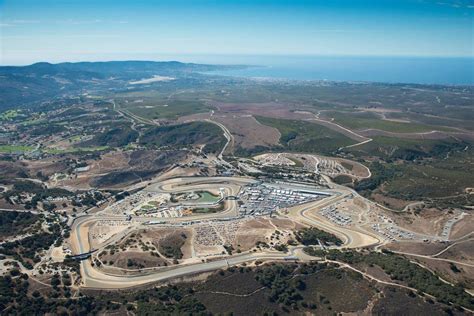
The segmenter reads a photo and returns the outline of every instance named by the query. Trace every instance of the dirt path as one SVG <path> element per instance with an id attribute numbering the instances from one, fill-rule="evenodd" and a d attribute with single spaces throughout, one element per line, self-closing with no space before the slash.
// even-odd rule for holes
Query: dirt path
<path id="1" fill-rule="evenodd" d="M 362 145 L 371 142 L 373 139 L 359 134 L 347 128 L 335 123 L 331 121 L 324 120 L 319 118 L 321 110 L 317 112 L 319 113 L 313 114 L 314 118 L 308 120 L 317 123 L 315 124 L 319 124 L 331 129 L 344 135 L 358 142 L 358 143 L 346 146 L 339 148 L 340 150 L 346 148 L 350 148 Z"/>
<path id="2" fill-rule="evenodd" d="M 238 297 L 248 297 L 257 293 L 265 289 L 266 287 L 264 286 L 262 287 L 257 289 L 249 293 L 245 294 L 237 294 L 228 292 L 218 291 L 199 291 L 195 293 L 204 293 L 219 294 L 231 296 Z"/>
<path id="3" fill-rule="evenodd" d="M 362 275 L 368 279 L 369 279 L 378 283 L 401 288 L 409 290 L 415 293 L 419 292 L 419 290 L 411 287 L 396 283 L 392 282 L 386 281 L 381 280 L 367 273 L 357 269 L 345 263 L 337 261 L 329 260 L 326 259 L 324 262 L 334 263 L 351 270 L 361 274 Z M 431 299 L 436 300 L 436 297 L 425 292 L 423 292 L 424 295 L 431 298 Z M 470 313 L 474 313 L 474 311 L 464 307 L 462 307 L 465 311 L 469 311 Z"/>
<path id="4" fill-rule="evenodd" d="M 474 264 L 467 263 L 449 259 L 441 258 L 434 257 L 429 255 L 423 255 L 411 253 L 404 252 L 398 251 L 392 251 L 393 253 L 405 255 L 410 256 L 423 258 L 428 259 L 442 261 L 447 262 L 469 267 L 474 268 Z"/>

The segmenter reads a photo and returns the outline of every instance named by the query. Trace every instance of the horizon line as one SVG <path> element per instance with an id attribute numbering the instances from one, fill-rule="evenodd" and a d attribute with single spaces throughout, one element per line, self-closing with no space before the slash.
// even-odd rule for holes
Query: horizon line
<path id="1" fill-rule="evenodd" d="M 133 61 L 154 62 L 172 62 L 217 65 L 231 65 L 227 63 L 208 63 L 185 61 L 180 61 L 179 57 L 205 56 L 238 57 L 289 57 L 302 58 L 306 57 L 329 58 L 389 58 L 404 59 L 408 58 L 431 59 L 472 59 L 474 62 L 474 56 L 470 55 L 390 55 L 381 55 L 337 54 L 262 54 L 232 54 L 206 53 L 184 54 L 158 54 L 156 55 L 169 56 L 175 55 L 178 59 L 152 58 L 141 59 L 135 58 L 113 59 L 115 58 L 105 59 L 100 58 L 95 60 L 72 59 L 61 61 L 56 61 L 40 60 L 32 62 L 18 63 L 7 63 L 0 62 L 0 67 L 19 66 L 29 66 L 40 63 L 59 64 L 65 63 L 98 62 L 129 62 Z M 246 65 L 239 62 L 239 64 L 231 64 L 234 65 Z M 145 55 L 149 53 L 141 53 Z"/>

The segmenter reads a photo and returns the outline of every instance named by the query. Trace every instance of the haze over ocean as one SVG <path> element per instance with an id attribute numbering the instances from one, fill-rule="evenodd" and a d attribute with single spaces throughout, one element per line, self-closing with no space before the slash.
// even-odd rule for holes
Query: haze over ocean
<path id="1" fill-rule="evenodd" d="M 435 84 L 458 85 L 474 85 L 474 58 L 399 57 L 362 57 L 346 56 L 342 57 L 308 56 L 234 56 L 234 58 L 214 59 L 221 62 L 259 65 L 264 67 L 252 67 L 247 69 L 213 72 L 217 74 L 242 77 L 256 77 L 282 79 L 307 80 L 355 81 L 399 83 Z"/>

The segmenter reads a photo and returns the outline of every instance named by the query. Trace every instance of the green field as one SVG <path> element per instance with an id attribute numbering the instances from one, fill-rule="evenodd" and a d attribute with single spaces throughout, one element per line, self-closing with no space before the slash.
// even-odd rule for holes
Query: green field
<path id="1" fill-rule="evenodd" d="M 12 120 L 18 116 L 20 114 L 21 110 L 8 110 L 0 114 L 0 121 L 8 121 Z"/>
<path id="2" fill-rule="evenodd" d="M 220 198 L 219 196 L 211 194 L 211 193 L 206 191 L 202 191 L 200 192 L 195 192 L 200 196 L 196 201 L 196 202 L 201 203 L 212 203 L 217 202 Z"/>
<path id="3" fill-rule="evenodd" d="M 141 210 L 148 211 L 146 210 L 150 210 L 156 208 L 156 206 L 148 204 L 145 204 L 141 206 Z"/>
<path id="4" fill-rule="evenodd" d="M 34 119 L 23 121 L 21 124 L 24 126 L 29 126 L 38 125 L 42 124 L 46 122 L 46 120 L 41 118 L 42 119 Z"/>
<path id="5" fill-rule="evenodd" d="M 19 145 L 0 145 L 0 153 L 7 153 L 9 154 L 17 152 L 25 152 L 33 150 L 33 147 L 29 146 Z"/>
<path id="6" fill-rule="evenodd" d="M 347 146 L 355 143 L 354 141 L 347 137 L 323 126 L 308 122 L 303 121 L 280 119 L 257 116 L 256 119 L 262 124 L 276 128 L 281 133 L 280 142 L 285 150 L 296 152 L 303 152 L 327 154 L 333 153 L 341 147 Z"/>
<path id="7" fill-rule="evenodd" d="M 181 116 L 194 114 L 197 113 L 203 113 L 211 111 L 213 108 L 208 106 L 203 103 L 198 101 L 178 100 L 156 99 L 148 100 L 144 98 L 143 102 L 128 104 L 121 103 L 121 107 L 138 116 L 148 119 L 176 119 Z"/>
<path id="8" fill-rule="evenodd" d="M 109 147 L 107 146 L 99 146 L 97 147 L 81 147 L 64 149 L 48 148 L 43 148 L 42 151 L 46 153 L 53 154 L 73 153 L 84 152 L 88 152 L 101 151 L 109 149 Z"/>

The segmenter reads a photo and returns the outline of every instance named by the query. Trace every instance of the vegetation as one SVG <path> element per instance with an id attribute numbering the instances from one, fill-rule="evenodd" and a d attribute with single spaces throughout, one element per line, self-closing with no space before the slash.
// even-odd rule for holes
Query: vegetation
<path id="1" fill-rule="evenodd" d="M 355 183 L 355 189 L 366 196 L 370 196 L 371 193 L 378 192 L 396 198 L 408 200 L 423 200 L 446 207 L 463 207 L 466 205 L 470 205 L 472 197 L 464 191 L 466 188 L 473 187 L 474 183 L 470 177 L 466 177 L 465 174 L 474 172 L 473 165 L 473 151 L 470 147 L 466 150 L 454 151 L 442 158 L 437 158 L 423 159 L 415 162 L 393 163 L 374 162 L 369 165 L 372 174 L 371 178 L 362 180 Z M 447 200 L 443 197 L 452 197 Z"/>
<path id="2" fill-rule="evenodd" d="M 433 130 L 444 131 L 453 131 L 453 129 L 443 127 L 427 125 L 416 123 L 403 122 L 384 120 L 380 118 L 377 114 L 369 112 L 338 112 L 334 111 L 332 112 L 325 112 L 324 115 L 331 118 L 334 118 L 335 122 L 351 129 L 377 129 L 390 132 L 399 133 L 412 133 L 429 132 Z"/>
<path id="3" fill-rule="evenodd" d="M 284 265 L 274 265 L 256 270 L 256 280 L 260 282 L 264 286 L 270 289 L 271 292 L 268 298 L 271 302 L 281 303 L 287 306 L 295 305 L 304 298 L 299 291 L 304 290 L 305 286 L 303 281 L 293 281 L 292 274 L 296 266 Z"/>
<path id="4" fill-rule="evenodd" d="M 140 139 L 140 143 L 143 145 L 159 147 L 168 147 L 177 148 L 200 145 L 204 145 L 204 152 L 211 152 L 216 153 L 223 148 L 226 141 L 222 131 L 219 127 L 213 124 L 205 122 L 194 122 L 178 125 L 163 126 L 151 128 L 145 132 L 143 136 Z"/>
<path id="5" fill-rule="evenodd" d="M 284 150 L 296 152 L 304 152 L 326 154 L 330 154 L 336 152 L 339 148 L 350 145 L 355 142 L 341 134 L 331 130 L 323 126 L 304 121 L 303 121 L 269 118 L 270 117 L 257 116 L 256 119 L 261 123 L 278 129 L 281 135 L 280 141 Z M 282 148 L 274 148 L 280 150 Z"/>
<path id="6" fill-rule="evenodd" d="M 140 117 L 156 119 L 176 119 L 181 116 L 199 113 L 209 112 L 212 108 L 201 102 L 184 100 L 176 100 L 162 99 L 154 97 L 147 98 L 145 94 L 145 97 L 139 97 L 142 102 L 138 103 L 131 103 L 134 105 L 126 104 L 121 105 L 125 105 L 127 110 Z"/>
<path id="7" fill-rule="evenodd" d="M 0 253 L 9 256 L 13 256 L 14 259 L 19 261 L 27 268 L 32 269 L 34 263 L 40 262 L 40 258 L 38 254 L 40 251 L 49 249 L 50 246 L 61 238 L 61 228 L 58 224 L 54 224 L 49 229 L 50 232 L 44 232 L 29 236 L 19 240 L 3 243 L 0 247 Z"/>
<path id="8" fill-rule="evenodd" d="M 55 154 L 76 153 L 83 153 L 101 151 L 107 150 L 110 147 L 106 146 L 100 146 L 98 147 L 77 147 L 64 149 L 52 148 L 51 147 L 42 149 L 43 152 L 51 154 Z"/>
<path id="9" fill-rule="evenodd" d="M 0 113 L 0 121 L 10 121 L 16 118 L 21 112 L 21 110 L 20 110 L 10 109 L 12 110 L 8 110 L 2 113 Z"/>
<path id="10" fill-rule="evenodd" d="M 180 234 L 176 233 L 172 233 L 174 234 L 169 235 L 162 239 L 159 243 L 159 247 L 160 253 L 162 253 L 165 257 L 170 258 L 177 259 L 181 259 L 183 255 L 181 248 L 185 242 L 187 237 L 184 233 Z"/>
<path id="11" fill-rule="evenodd" d="M 304 228 L 296 232 L 295 233 L 297 240 L 304 245 L 318 245 L 320 242 L 326 245 L 334 244 L 335 245 L 341 245 L 342 241 L 334 235 L 318 229 L 314 227 Z"/>
<path id="12" fill-rule="evenodd" d="M 40 216 L 27 212 L 5 211 L 0 211 L 0 237 L 10 236 L 15 235 L 19 235 L 25 232 L 27 228 L 28 228 L 34 224 L 39 220 Z"/>
<path id="13" fill-rule="evenodd" d="M 24 145 L 0 145 L 0 153 L 5 153 L 10 154 L 19 152 L 21 153 L 33 150 L 33 147 Z"/>
<path id="14" fill-rule="evenodd" d="M 52 124 L 48 122 L 46 122 L 46 123 L 37 127 L 30 131 L 31 136 L 47 136 L 57 134 L 63 132 L 67 130 L 65 126 L 57 124 Z"/>
<path id="15" fill-rule="evenodd" d="M 354 155 L 363 157 L 372 156 L 377 157 L 387 162 L 392 162 L 397 160 L 412 161 L 419 160 L 425 158 L 437 158 L 442 159 L 449 156 L 451 153 L 463 151 L 466 147 L 469 147 L 469 142 L 461 141 L 455 139 L 437 140 L 406 139 L 395 137 L 375 136 L 371 142 L 358 146 L 352 148 L 344 149 L 345 152 L 348 152 Z"/>
<path id="16" fill-rule="evenodd" d="M 31 200 L 24 202 L 26 209 L 36 208 L 39 202 L 43 200 L 48 198 L 63 197 L 69 197 L 74 196 L 74 193 L 62 188 L 47 188 L 41 184 L 36 182 L 25 180 L 15 180 L 14 184 L 12 189 L 2 194 L 7 201 L 10 201 L 10 198 L 16 196 L 20 196 L 24 193 L 33 194 Z"/>
<path id="17" fill-rule="evenodd" d="M 420 291 L 434 296 L 441 302 L 447 304 L 454 304 L 466 307 L 472 310 L 474 307 L 474 299 L 469 294 L 465 292 L 463 287 L 459 285 L 454 286 L 442 281 L 433 273 L 417 264 L 411 262 L 405 258 L 387 251 L 380 253 L 374 252 L 364 253 L 353 251 L 345 251 L 331 250 L 326 253 L 326 259 L 341 261 L 350 264 L 357 264 L 376 265 L 383 269 L 393 280 L 402 282 Z"/>
<path id="18" fill-rule="evenodd" d="M 79 147 L 103 147 L 123 147 L 133 142 L 135 142 L 138 136 L 138 132 L 133 130 L 129 127 L 121 126 L 123 127 L 114 128 L 105 132 L 95 135 L 92 139 L 81 144 Z"/>

